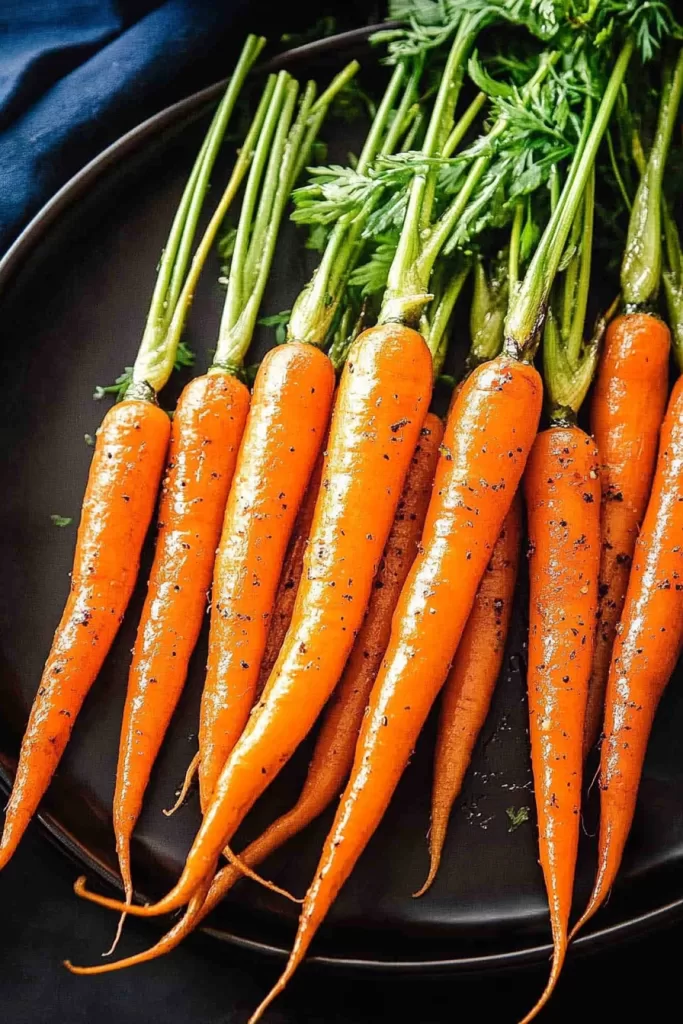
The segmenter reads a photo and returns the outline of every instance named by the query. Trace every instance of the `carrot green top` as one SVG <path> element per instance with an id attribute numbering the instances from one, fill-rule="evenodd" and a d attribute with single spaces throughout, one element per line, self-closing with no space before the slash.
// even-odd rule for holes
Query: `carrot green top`
<path id="1" fill-rule="evenodd" d="M 627 308 L 651 307 L 656 299 L 662 270 L 662 248 L 661 244 L 662 224 L 662 191 L 664 171 L 683 89 L 683 50 L 679 50 L 676 61 L 666 64 L 656 132 L 651 150 L 635 196 L 631 212 L 627 242 L 621 269 L 622 300 Z"/>
<path id="2" fill-rule="evenodd" d="M 140 347 L 125 394 L 129 397 L 153 399 L 166 383 L 173 369 L 176 358 L 179 338 L 169 338 L 168 331 L 181 293 L 199 217 L 208 187 L 211 173 L 229 122 L 246 78 L 266 42 L 264 38 L 250 35 L 247 39 L 228 86 L 215 114 L 189 177 L 171 228 L 167 243 L 160 260 L 155 287 Z"/>

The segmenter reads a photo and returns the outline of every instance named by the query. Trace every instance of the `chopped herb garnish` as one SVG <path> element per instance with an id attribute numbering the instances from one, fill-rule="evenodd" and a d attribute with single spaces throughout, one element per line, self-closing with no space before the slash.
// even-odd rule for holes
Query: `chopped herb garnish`
<path id="1" fill-rule="evenodd" d="M 529 820 L 529 808 L 526 806 L 522 806 L 517 810 L 513 807 L 506 808 L 506 814 L 510 823 L 508 830 L 509 834 L 513 832 L 521 825 Z"/>
<path id="2" fill-rule="evenodd" d="M 73 517 L 68 517 L 57 514 L 52 514 L 50 518 L 53 524 L 58 527 L 61 528 L 68 526 L 73 522 Z"/>

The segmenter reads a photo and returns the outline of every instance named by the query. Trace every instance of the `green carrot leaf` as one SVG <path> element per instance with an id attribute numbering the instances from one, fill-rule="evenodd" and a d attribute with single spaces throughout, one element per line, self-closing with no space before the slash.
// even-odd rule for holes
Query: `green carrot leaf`
<path id="1" fill-rule="evenodd" d="M 50 518 L 52 522 L 56 527 L 63 528 L 69 526 L 73 521 L 73 517 L 68 517 L 57 514 L 52 514 Z"/>

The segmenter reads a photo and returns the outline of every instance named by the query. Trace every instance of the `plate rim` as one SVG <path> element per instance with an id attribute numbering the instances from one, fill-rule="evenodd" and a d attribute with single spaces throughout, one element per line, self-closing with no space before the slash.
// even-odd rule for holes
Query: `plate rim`
<path id="1" fill-rule="evenodd" d="M 222 92 L 228 80 L 224 78 L 160 110 L 118 138 L 68 179 L 28 222 L 0 260 L 0 296 L 49 228 L 105 171 L 134 153 L 151 138 L 191 117 L 204 106 L 208 106 Z M 359 974 L 373 974 L 402 972 L 431 974 L 500 972 L 537 966 L 552 954 L 552 943 L 547 943 L 489 954 L 431 959 L 379 959 L 317 954 L 307 957 L 306 964 Z M 581 955 L 594 953 L 615 942 L 625 942 L 683 919 L 683 896 L 638 915 L 579 936 L 572 944 L 572 950 Z M 47 811 L 39 809 L 34 818 L 46 838 L 65 856 L 116 890 L 122 890 L 118 876 L 88 849 Z M 335 34 L 282 52 L 256 68 L 257 73 L 267 73 L 334 51 L 365 43 L 374 32 L 397 23 L 385 22 Z M 281 960 L 289 957 L 289 949 L 283 946 L 245 937 L 223 928 L 204 926 L 199 930 L 208 936 L 246 951 Z M 0 788 L 9 794 L 14 777 L 0 761 Z"/>

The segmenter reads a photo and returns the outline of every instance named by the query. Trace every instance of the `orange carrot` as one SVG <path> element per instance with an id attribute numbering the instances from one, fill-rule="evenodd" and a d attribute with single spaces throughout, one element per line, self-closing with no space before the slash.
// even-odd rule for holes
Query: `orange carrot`
<path id="1" fill-rule="evenodd" d="M 551 995 L 565 959 L 580 823 L 583 727 L 592 656 L 600 555 L 598 454 L 592 439 L 576 426 L 553 426 L 537 437 L 528 463 L 525 481 L 530 553 L 530 615 L 528 688 L 531 753 L 538 821 L 540 860 L 548 893 L 554 948 L 552 971 L 544 995 L 524 1021 L 532 1020 Z"/>
<path id="2" fill-rule="evenodd" d="M 316 463 L 304 498 L 296 519 L 292 535 L 284 561 L 273 608 L 256 691 L 258 695 L 262 692 L 275 663 L 290 624 L 297 593 L 303 569 L 305 549 L 308 542 L 323 471 L 323 457 L 321 452 Z"/>
<path id="3" fill-rule="evenodd" d="M 364 615 L 375 575 L 392 523 L 402 487 L 427 412 L 431 391 L 431 356 L 420 334 L 398 324 L 386 324 L 363 332 L 351 348 L 338 391 L 322 483 L 292 622 L 261 702 L 224 767 L 179 881 L 170 894 L 155 905 L 130 908 L 139 917 L 163 913 L 186 904 L 215 866 L 223 846 L 228 843 L 251 806 L 271 782 L 309 731 L 338 681 Z M 119 902 L 79 890 L 83 896 L 115 909 L 124 909 Z M 287 351 L 287 344 L 275 352 Z"/>
<path id="4" fill-rule="evenodd" d="M 430 832 L 429 836 L 430 866 L 427 879 L 415 896 L 421 896 L 429 889 L 438 871 L 452 807 L 461 789 L 476 741 L 486 719 L 503 659 L 518 568 L 521 536 L 521 501 L 517 494 L 509 511 L 478 590 L 443 691 L 435 753 Z"/>
<path id="5" fill-rule="evenodd" d="M 601 525 L 602 547 L 599 587 L 599 617 L 586 717 L 584 755 L 588 754 L 598 739 L 603 719 L 605 690 L 616 629 L 622 612 L 636 539 L 647 504 L 656 460 L 659 431 L 667 401 L 670 334 L 663 321 L 648 313 L 629 313 L 616 318 L 608 328 L 591 405 L 591 429 L 599 450 L 602 491 L 602 512 Z"/>
<path id="6" fill-rule="evenodd" d="M 198 220 L 214 163 L 244 80 L 265 43 L 265 39 L 249 36 L 191 171 L 163 251 L 143 337 L 130 378 L 125 374 L 120 387 L 101 390 L 119 392 L 125 400 L 107 413 L 99 430 L 80 521 L 69 597 L 54 638 L 22 744 L 15 782 L 0 843 L 0 868 L 8 861 L 48 786 L 70 736 L 78 712 L 107 655 L 127 607 L 136 580 L 142 546 L 153 512 L 170 434 L 169 419 L 156 403 L 156 396 L 168 380 L 175 363 L 180 338 L 169 330 L 177 308 Z M 233 183 L 237 189 L 250 160 L 245 156 Z"/>
<path id="7" fill-rule="evenodd" d="M 683 377 L 674 386 L 664 419 L 652 491 L 636 546 L 623 612 L 615 640 L 607 686 L 604 737 L 601 752 L 600 781 L 601 812 L 597 872 L 591 899 L 574 932 L 584 925 L 604 902 L 617 874 L 632 821 L 646 749 L 657 706 L 677 661 L 683 639 L 683 493 Z"/>
<path id="8" fill-rule="evenodd" d="M 118 857 L 127 898 L 131 898 L 130 840 L 140 812 L 150 773 L 183 688 L 190 658 L 201 628 L 221 524 L 249 405 L 249 392 L 235 377 L 208 374 L 192 381 L 183 391 L 174 416 L 168 462 L 159 511 L 159 532 L 146 601 L 142 613 L 131 665 L 121 736 L 114 802 L 114 828 Z"/>
<path id="9" fill-rule="evenodd" d="M 221 533 L 214 574 L 207 674 L 201 703 L 199 741 L 199 775 L 202 806 L 206 808 L 224 764 L 244 728 L 252 707 L 270 618 L 283 559 L 296 516 L 324 438 L 334 389 L 334 373 L 329 359 L 315 346 L 289 343 L 268 352 L 259 371 Z M 308 426 L 304 432 L 297 428 L 302 421 Z"/>
<path id="10" fill-rule="evenodd" d="M 241 856 L 246 865 L 256 866 L 319 815 L 337 795 L 351 769 L 355 747 L 369 693 L 388 641 L 392 616 L 400 591 L 415 555 L 429 501 L 436 462 L 443 431 L 442 420 L 430 413 L 427 417 L 413 458 L 369 602 L 366 616 L 338 686 L 327 707 L 304 786 L 296 804 L 247 847 Z M 68 968 L 79 974 L 105 973 L 150 960 L 175 948 L 215 907 L 242 876 L 240 869 L 229 863 L 217 873 L 204 900 L 193 897 L 183 918 L 151 949 L 117 962 L 89 968 Z"/>
<path id="11" fill-rule="evenodd" d="M 419 553 L 405 583 L 393 619 L 391 639 L 372 693 L 356 750 L 352 772 L 302 909 L 299 928 L 287 969 L 252 1019 L 256 1020 L 287 983 L 304 956 L 317 929 L 381 819 L 408 760 L 432 704 L 442 686 L 471 609 L 475 595 L 519 483 L 540 415 L 542 386 L 535 368 L 504 355 L 476 369 L 465 383 L 449 415 Z"/>
<path id="12" fill-rule="evenodd" d="M 99 429 L 84 500 L 71 578 L 69 596 L 47 660 L 22 743 L 18 766 L 0 845 L 0 868 L 8 862 L 45 792 L 64 751 L 80 708 L 99 672 L 119 628 L 136 581 L 142 545 L 152 517 L 170 433 L 169 417 L 153 402 L 131 399 L 112 407 Z"/>

